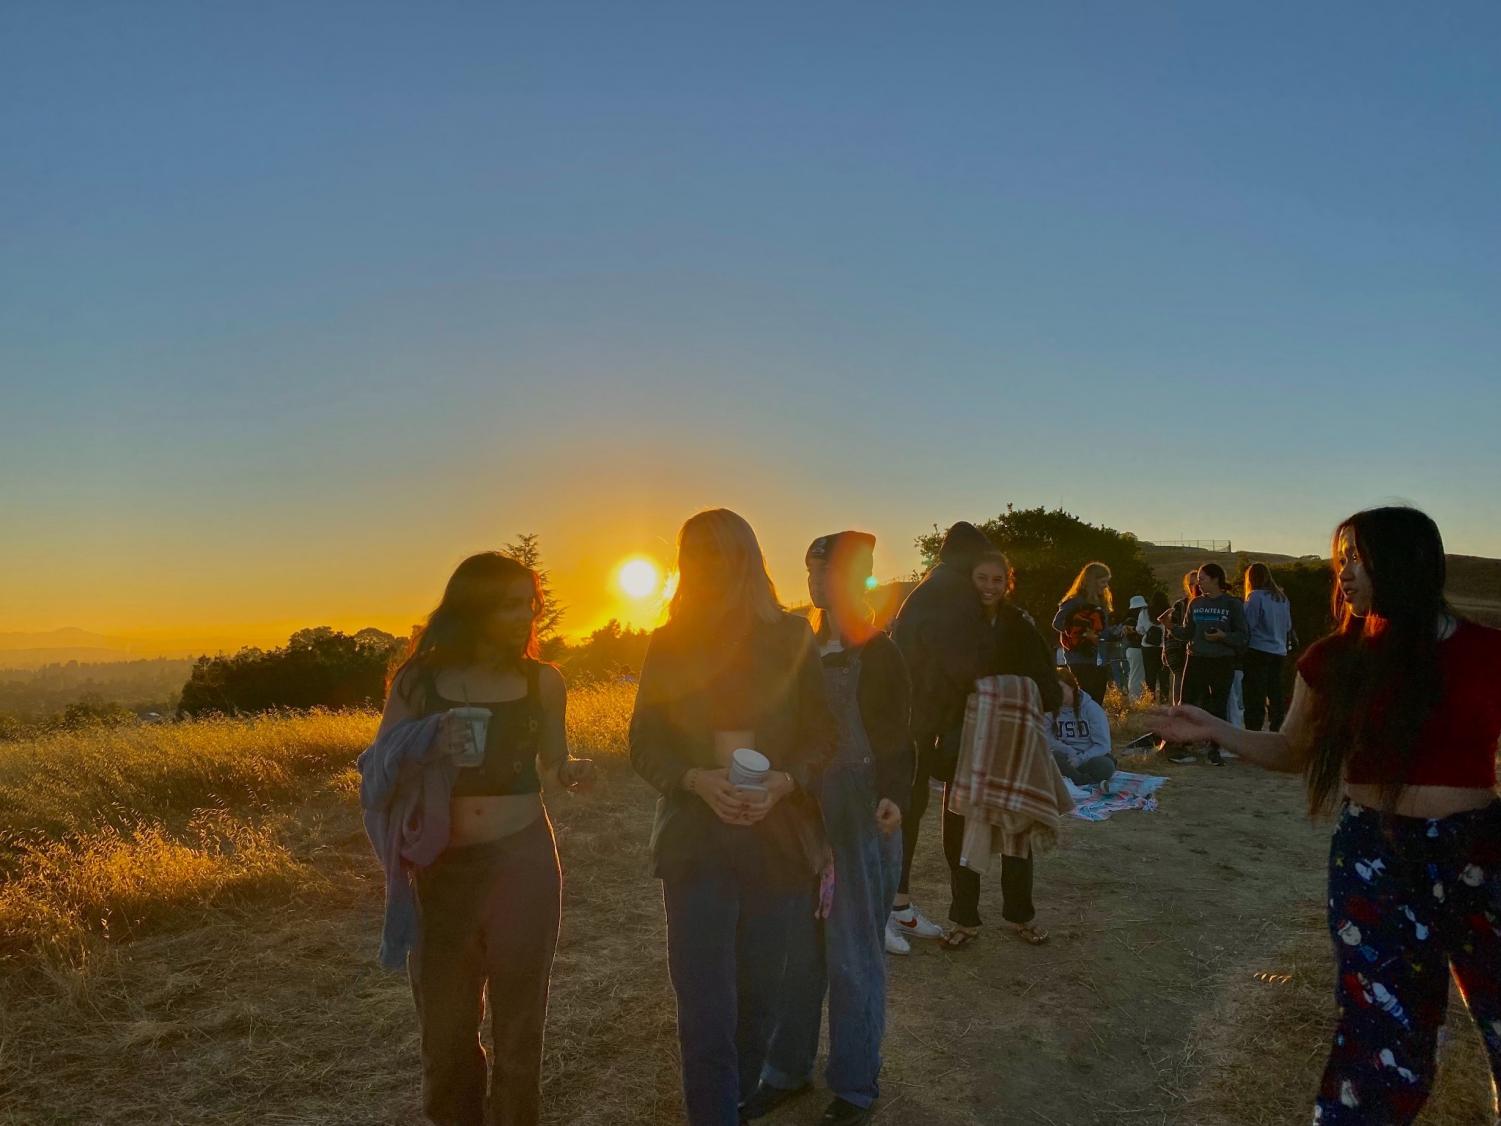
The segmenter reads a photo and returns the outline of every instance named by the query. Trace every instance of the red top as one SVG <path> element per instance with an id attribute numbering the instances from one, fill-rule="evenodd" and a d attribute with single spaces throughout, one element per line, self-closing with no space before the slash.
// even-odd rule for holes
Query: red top
<path id="1" fill-rule="evenodd" d="M 1405 785 L 1429 785 L 1488 789 L 1496 786 L 1496 760 L 1501 731 L 1501 631 L 1461 619 L 1450 637 L 1440 642 L 1438 649 L 1443 684 L 1441 699 L 1421 730 L 1419 751 Z M 1332 654 L 1356 641 L 1353 636 L 1333 634 L 1312 645 L 1298 662 L 1298 672 L 1313 690 L 1320 691 Z M 1346 766 L 1346 780 L 1351 783 L 1380 785 L 1390 779 L 1389 749 L 1378 744 L 1356 754 Z"/>

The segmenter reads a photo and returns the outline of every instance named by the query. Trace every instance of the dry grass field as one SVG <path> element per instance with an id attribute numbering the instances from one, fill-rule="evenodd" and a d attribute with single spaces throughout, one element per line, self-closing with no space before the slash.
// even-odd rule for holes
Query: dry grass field
<path id="1" fill-rule="evenodd" d="M 313 715 L 84 732 L 0 746 L 0 1124 L 396 1126 L 417 1121 L 415 1024 L 404 979 L 375 966 L 382 883 L 360 825 L 352 760 L 373 732 L 374 715 Z M 959 955 L 926 946 L 890 963 L 892 987 L 881 1122 L 1250 1126 L 1306 1122 L 1330 1026 L 1330 965 L 1319 907 L 1327 830 L 1302 816 L 1297 782 L 1247 769 L 1148 765 L 1169 776 L 1159 811 L 1070 826 L 1058 851 L 1038 862 L 1038 901 L 1054 942 L 1031 949 L 996 928 Z M 631 688 L 617 685 L 574 694 L 571 725 L 575 748 L 602 763 L 594 795 L 551 800 L 566 872 L 565 915 L 549 1028 L 546 1113 L 552 1123 L 642 1124 L 680 1121 L 659 892 L 645 874 L 651 795 L 623 760 Z M 1475 1126 L 1489 1094 L 1477 1037 L 1456 1007 L 1429 1126 Z M 942 916 L 946 884 L 931 814 L 914 890 L 920 903 Z M 823 1101 L 815 1096 L 786 1108 L 773 1125 L 815 1121 Z M 981 904 L 998 921 L 998 887 Z"/>

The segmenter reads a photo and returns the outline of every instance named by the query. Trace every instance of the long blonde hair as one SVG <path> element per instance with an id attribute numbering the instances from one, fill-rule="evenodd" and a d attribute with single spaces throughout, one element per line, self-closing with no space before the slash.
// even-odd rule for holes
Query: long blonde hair
<path id="1" fill-rule="evenodd" d="M 737 625 L 776 621 L 785 613 L 766 567 L 763 553 L 753 529 L 744 518 L 727 509 L 709 509 L 695 514 L 684 523 L 678 535 L 677 586 L 668 606 L 668 623 L 690 628 L 725 623 Z"/>
<path id="2" fill-rule="evenodd" d="M 1083 567 L 1064 597 L 1064 601 L 1082 597 L 1088 597 L 1088 586 L 1091 579 L 1102 574 L 1107 581 L 1113 576 L 1108 564 L 1094 560 Z M 1104 590 L 1103 605 L 1107 612 L 1113 612 L 1113 596 L 1108 586 Z"/>

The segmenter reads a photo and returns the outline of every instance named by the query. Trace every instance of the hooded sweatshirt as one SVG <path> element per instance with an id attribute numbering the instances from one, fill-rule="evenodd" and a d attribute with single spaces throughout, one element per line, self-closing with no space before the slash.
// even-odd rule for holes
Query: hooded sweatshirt
<path id="1" fill-rule="evenodd" d="M 893 637 L 905 660 L 912 684 L 912 731 L 919 740 L 936 737 L 963 725 L 964 705 L 977 679 L 991 663 L 992 638 L 971 573 L 980 555 L 994 548 L 987 536 L 971 524 L 962 521 L 949 528 L 939 552 L 939 562 L 904 601 L 893 627 Z"/>

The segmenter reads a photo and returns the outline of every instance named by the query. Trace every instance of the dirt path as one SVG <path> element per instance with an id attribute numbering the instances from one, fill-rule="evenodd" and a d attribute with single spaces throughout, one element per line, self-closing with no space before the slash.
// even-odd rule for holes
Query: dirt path
<path id="1" fill-rule="evenodd" d="M 1327 832 L 1308 825 L 1297 782 L 1233 764 L 1226 767 L 1169 767 L 1159 812 L 1119 814 L 1106 823 L 1072 823 L 1059 851 L 1038 863 L 1036 901 L 1054 940 L 1044 948 L 1027 947 L 1008 934 L 999 916 L 999 886 L 989 887 L 981 906 L 995 922 L 979 945 L 958 955 L 923 947 L 893 965 L 894 992 L 886 1107 L 898 1116 L 938 1124 L 1010 1122 L 1083 1126 L 1096 1123 L 1206 1123 L 1194 1108 L 1206 1061 L 1198 1050 L 1203 1018 L 1225 990 L 1260 988 L 1254 972 L 1274 969 L 1288 919 L 1317 910 Z M 926 852 L 918 894 L 938 916 L 947 906 L 937 849 Z"/>

